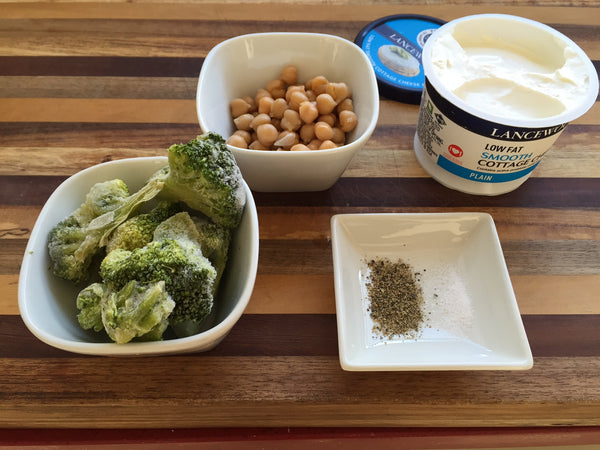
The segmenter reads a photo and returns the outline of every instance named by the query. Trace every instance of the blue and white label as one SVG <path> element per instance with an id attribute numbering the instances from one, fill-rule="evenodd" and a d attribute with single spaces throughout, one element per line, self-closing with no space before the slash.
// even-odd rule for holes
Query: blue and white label
<path id="1" fill-rule="evenodd" d="M 423 88 L 425 79 L 421 62 L 422 48 L 429 37 L 440 25 L 418 17 L 404 17 L 381 23 L 368 32 L 363 38 L 361 46 L 371 61 L 378 78 L 396 87 L 420 92 Z"/>
<path id="2" fill-rule="evenodd" d="M 422 99 L 417 128 L 417 135 L 422 148 L 437 166 L 454 175 L 467 180 L 484 183 L 501 183 L 514 181 L 529 175 L 539 163 L 566 126 L 562 124 L 550 127 L 538 129 L 519 128 L 495 123 L 470 114 L 455 107 L 449 107 L 448 102 L 426 81 Z"/>

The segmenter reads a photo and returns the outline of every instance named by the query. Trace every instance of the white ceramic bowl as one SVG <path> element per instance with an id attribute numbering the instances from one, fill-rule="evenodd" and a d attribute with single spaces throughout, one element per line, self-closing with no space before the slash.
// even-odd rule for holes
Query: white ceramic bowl
<path id="1" fill-rule="evenodd" d="M 131 191 L 137 190 L 151 174 L 168 163 L 166 157 L 146 157 L 118 160 L 93 166 L 74 175 L 62 183 L 49 198 L 42 210 L 32 231 L 24 256 L 19 279 L 18 298 L 20 313 L 25 324 L 36 337 L 49 345 L 76 353 L 102 355 L 152 355 L 204 351 L 212 349 L 224 338 L 241 316 L 250 299 L 255 280 L 258 261 L 259 234 L 256 207 L 250 190 L 246 184 L 247 202 L 241 223 L 234 233 L 227 270 L 221 282 L 215 315 L 211 327 L 194 336 L 153 342 L 132 342 L 125 344 L 115 344 L 105 334 L 82 330 L 77 321 L 76 295 L 82 287 L 56 277 L 51 273 L 47 245 L 48 232 L 60 221 L 80 206 L 91 186 L 98 182 L 118 178 L 126 182 Z"/>
<path id="2" fill-rule="evenodd" d="M 270 80 L 278 77 L 283 67 L 292 64 L 298 68 L 298 81 L 303 82 L 317 75 L 324 75 L 329 80 L 348 84 L 352 92 L 355 111 L 358 117 L 358 126 L 348 137 L 348 144 L 332 150 L 290 152 L 250 150 L 230 146 L 245 179 L 252 190 L 268 192 L 320 191 L 330 188 L 340 177 L 354 156 L 368 141 L 376 125 L 379 112 L 379 97 L 376 79 L 373 68 L 364 52 L 351 41 L 331 35 L 307 33 L 263 33 L 239 36 L 223 42 L 213 48 L 205 58 L 199 78 L 196 102 L 200 127 L 205 131 L 215 131 L 226 138 L 233 133 L 234 127 L 229 108 L 230 101 L 237 97 L 252 96 Z"/>

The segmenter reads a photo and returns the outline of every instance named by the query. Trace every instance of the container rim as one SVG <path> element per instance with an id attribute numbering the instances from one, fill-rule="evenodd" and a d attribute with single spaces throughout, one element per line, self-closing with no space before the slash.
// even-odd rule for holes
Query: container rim
<path id="1" fill-rule="evenodd" d="M 586 113 L 597 100 L 599 89 L 599 82 L 596 70 L 592 62 L 585 52 L 570 38 L 551 27 L 533 20 L 513 15 L 489 13 L 465 16 L 448 22 L 440 27 L 430 36 L 423 49 L 423 65 L 426 77 L 439 93 L 458 107 L 469 113 L 487 120 L 493 122 L 509 126 L 515 126 L 523 128 L 544 128 L 568 123 Z M 475 108 L 467 103 L 451 91 L 445 87 L 444 83 L 435 75 L 430 56 L 433 43 L 444 33 L 459 23 L 467 21 L 484 19 L 493 18 L 520 22 L 544 31 L 563 42 L 579 55 L 590 76 L 590 82 L 587 95 L 577 106 L 557 115 L 541 118 L 516 120 L 503 116 L 494 114 L 479 108 Z"/>

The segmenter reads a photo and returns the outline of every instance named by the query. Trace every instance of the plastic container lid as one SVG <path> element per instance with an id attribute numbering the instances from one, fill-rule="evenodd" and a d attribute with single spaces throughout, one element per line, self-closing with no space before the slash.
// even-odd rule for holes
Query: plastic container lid
<path id="1" fill-rule="evenodd" d="M 374 68 L 379 88 L 380 94 L 388 98 L 410 104 L 419 104 L 425 80 L 421 59 L 422 49 L 428 39 L 435 30 L 445 23 L 440 19 L 422 15 L 404 14 L 383 17 L 372 22 L 360 31 L 355 39 L 355 43 L 367 54 Z"/>

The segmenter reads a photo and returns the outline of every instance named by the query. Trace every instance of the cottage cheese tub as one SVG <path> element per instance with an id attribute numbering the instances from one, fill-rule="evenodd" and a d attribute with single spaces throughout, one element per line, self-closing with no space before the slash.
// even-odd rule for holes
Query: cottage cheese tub
<path id="1" fill-rule="evenodd" d="M 496 195 L 512 191 L 525 181 L 570 121 L 584 114 L 594 103 L 598 94 L 598 78 L 593 65 L 586 55 L 573 41 L 550 27 L 527 19 L 507 15 L 486 14 L 464 17 L 443 25 L 428 40 L 423 50 L 423 65 L 426 79 L 422 97 L 414 147 L 418 161 L 431 176 L 445 186 L 471 194 Z"/>

